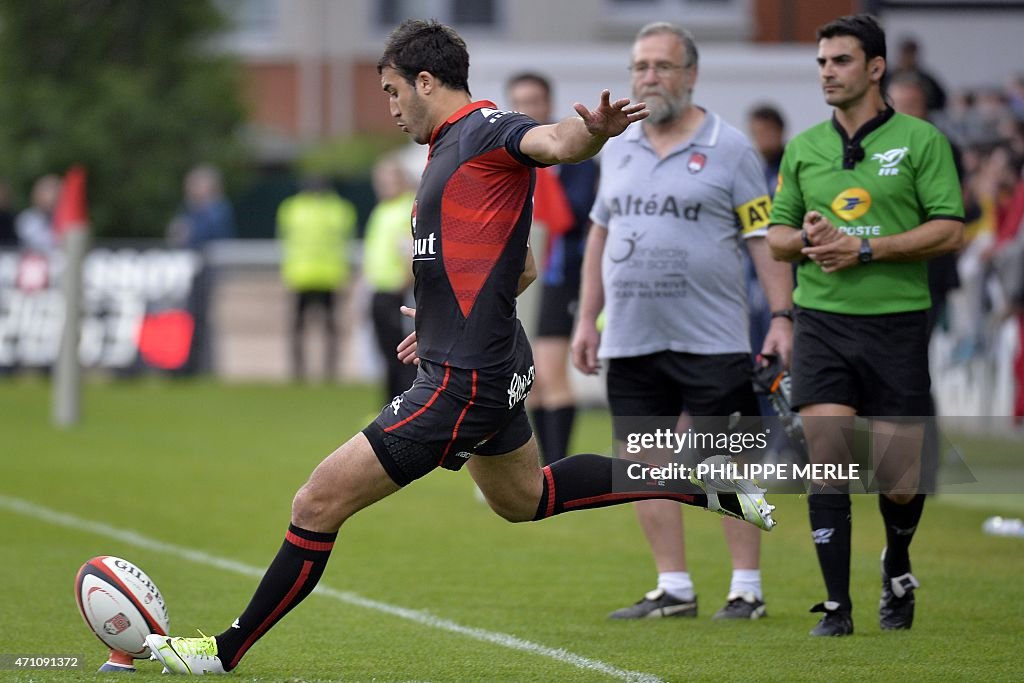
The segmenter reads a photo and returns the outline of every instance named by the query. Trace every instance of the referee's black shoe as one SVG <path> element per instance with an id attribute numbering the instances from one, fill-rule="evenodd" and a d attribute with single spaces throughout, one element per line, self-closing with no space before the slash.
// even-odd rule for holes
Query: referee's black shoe
<path id="1" fill-rule="evenodd" d="M 882 558 L 882 588 L 879 612 L 879 619 L 880 627 L 884 630 L 903 630 L 911 628 L 914 616 L 915 600 L 914 592 L 920 585 L 919 581 L 909 572 L 896 577 L 889 577 L 885 570 L 884 563 L 885 552 L 883 549 Z"/>
<path id="2" fill-rule="evenodd" d="M 817 625 L 810 631 L 810 635 L 815 636 L 835 637 L 853 635 L 854 629 L 850 609 L 840 609 L 840 604 L 832 601 L 815 604 L 810 610 L 811 613 L 824 613 Z"/>

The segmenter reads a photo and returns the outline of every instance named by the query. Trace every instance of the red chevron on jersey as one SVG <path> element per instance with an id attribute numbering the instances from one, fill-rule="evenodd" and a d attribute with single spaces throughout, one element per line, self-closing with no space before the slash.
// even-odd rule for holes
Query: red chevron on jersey
<path id="1" fill-rule="evenodd" d="M 463 316 L 468 318 L 475 302 L 499 257 L 504 251 L 520 217 L 530 188 L 530 169 L 516 164 L 504 148 L 496 148 L 463 164 L 446 185 L 441 208 L 443 217 L 442 250 L 447 275 Z M 518 182 L 507 183 L 508 176 L 515 178 Z M 499 183 L 494 182 L 494 175 L 499 175 Z"/>

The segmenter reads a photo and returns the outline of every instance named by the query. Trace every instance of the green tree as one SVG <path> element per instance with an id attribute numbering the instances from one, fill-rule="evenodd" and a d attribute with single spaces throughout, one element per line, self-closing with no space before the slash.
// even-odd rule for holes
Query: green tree
<path id="1" fill-rule="evenodd" d="M 82 163 L 87 168 L 90 217 L 97 236 L 144 237 L 160 236 L 181 200 L 182 177 L 190 166 L 204 161 L 216 164 L 230 174 L 244 159 L 239 133 L 245 115 L 240 102 L 237 64 L 210 49 L 211 41 L 226 23 L 211 0 L 179 0 L 154 2 L 133 0 L 0 0 L 0 172 L 24 197 L 34 178 L 48 172 L 63 173 L 71 164 Z"/>

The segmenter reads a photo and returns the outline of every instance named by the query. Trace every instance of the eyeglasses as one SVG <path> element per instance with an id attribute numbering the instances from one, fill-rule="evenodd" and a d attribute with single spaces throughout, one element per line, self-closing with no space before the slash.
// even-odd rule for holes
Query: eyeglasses
<path id="1" fill-rule="evenodd" d="M 628 71 L 634 76 L 643 76 L 648 70 L 653 70 L 656 76 L 660 78 L 666 77 L 679 70 L 687 68 L 685 65 L 680 65 L 667 62 L 659 62 L 652 64 L 642 62 L 632 64 L 627 67 Z"/>

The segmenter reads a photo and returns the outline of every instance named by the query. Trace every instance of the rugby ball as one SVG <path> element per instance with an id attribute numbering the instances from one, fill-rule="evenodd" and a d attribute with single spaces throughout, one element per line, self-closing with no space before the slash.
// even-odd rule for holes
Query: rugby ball
<path id="1" fill-rule="evenodd" d="M 136 565 L 126 560 L 111 556 L 98 556 L 89 560 L 80 568 L 76 577 L 76 600 L 85 622 L 105 645 L 137 659 L 149 658 L 150 652 L 144 638 L 151 633 L 167 635 L 169 631 L 169 617 L 163 597 L 153 581 Z"/>

